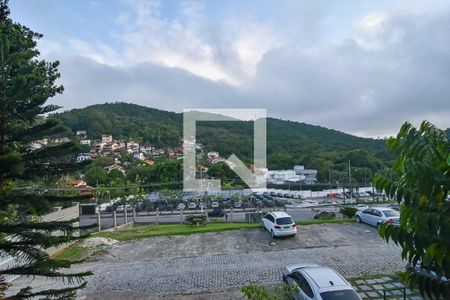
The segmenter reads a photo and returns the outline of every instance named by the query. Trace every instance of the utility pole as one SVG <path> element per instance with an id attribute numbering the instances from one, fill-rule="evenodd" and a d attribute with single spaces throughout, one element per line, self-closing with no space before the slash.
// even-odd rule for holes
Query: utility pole
<path id="1" fill-rule="evenodd" d="M 351 165 L 350 160 L 348 160 L 349 176 L 350 192 L 350 202 L 352 202 L 353 196 L 352 182 L 351 173 Z"/>

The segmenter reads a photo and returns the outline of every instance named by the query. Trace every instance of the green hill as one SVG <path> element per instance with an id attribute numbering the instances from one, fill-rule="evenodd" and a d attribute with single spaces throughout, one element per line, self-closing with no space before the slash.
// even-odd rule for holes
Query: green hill
<path id="1" fill-rule="evenodd" d="M 269 169 L 289 169 L 295 164 L 302 164 L 309 167 L 318 169 L 320 179 L 325 180 L 330 175 L 340 177 L 345 176 L 348 160 L 351 160 L 356 179 L 369 178 L 374 172 L 383 168 L 391 162 L 391 158 L 384 148 L 384 140 L 358 137 L 338 131 L 308 124 L 271 118 L 267 118 L 267 145 L 268 165 Z M 85 108 L 72 110 L 51 115 L 61 121 L 72 130 L 87 130 L 90 139 L 99 138 L 104 133 L 111 133 L 116 138 L 126 138 L 153 144 L 157 146 L 179 146 L 182 135 L 182 114 L 155 109 L 137 105 L 119 102 L 94 105 Z M 205 146 L 205 151 L 219 151 L 222 157 L 227 157 L 233 153 L 246 162 L 251 163 L 253 155 L 253 122 L 238 121 L 240 122 L 199 122 L 197 129 L 197 140 Z"/>

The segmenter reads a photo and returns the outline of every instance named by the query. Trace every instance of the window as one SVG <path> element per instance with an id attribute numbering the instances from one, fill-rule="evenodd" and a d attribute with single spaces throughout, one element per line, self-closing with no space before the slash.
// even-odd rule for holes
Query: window
<path id="1" fill-rule="evenodd" d="M 378 216 L 376 217 L 381 217 L 382 216 L 381 212 L 377 210 L 373 210 L 373 215 Z"/>
<path id="2" fill-rule="evenodd" d="M 274 218 L 271 214 L 267 214 L 265 217 L 266 219 L 272 222 L 274 222 Z"/>
<path id="3" fill-rule="evenodd" d="M 284 217 L 276 219 L 276 223 L 279 225 L 289 225 L 294 223 L 291 217 Z"/>
<path id="4" fill-rule="evenodd" d="M 383 213 L 386 217 L 399 217 L 399 213 L 397 211 L 389 210 L 384 210 Z"/>
<path id="5" fill-rule="evenodd" d="M 367 209 L 362 212 L 365 214 L 367 214 L 371 215 L 372 213 L 372 209 Z"/>
<path id="6" fill-rule="evenodd" d="M 334 291 L 324 292 L 320 294 L 323 300 L 360 300 L 360 298 L 354 290 L 342 290 L 338 291 Z"/>
<path id="7" fill-rule="evenodd" d="M 302 292 L 308 296 L 308 297 L 313 298 L 314 296 L 314 294 L 311 287 L 303 275 L 298 272 L 295 272 L 294 275 L 294 279 L 297 284 Z"/>

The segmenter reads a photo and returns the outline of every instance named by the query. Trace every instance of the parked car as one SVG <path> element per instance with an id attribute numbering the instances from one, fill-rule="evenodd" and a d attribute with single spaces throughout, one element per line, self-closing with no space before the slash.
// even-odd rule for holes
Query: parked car
<path id="1" fill-rule="evenodd" d="M 395 225 L 399 225 L 400 221 L 400 216 L 399 212 L 394 210 L 390 208 L 382 207 L 372 207 L 374 208 L 369 208 L 363 211 L 357 211 L 355 219 L 358 223 L 362 222 L 378 227 L 383 223 Z"/>
<path id="2" fill-rule="evenodd" d="M 188 209 L 195 209 L 197 205 L 195 204 L 197 203 L 192 202 L 190 204 L 189 202 Z"/>
<path id="3" fill-rule="evenodd" d="M 180 210 L 184 210 L 186 206 L 184 203 L 180 203 L 177 205 L 177 209 Z"/>
<path id="4" fill-rule="evenodd" d="M 362 211 L 365 210 L 369 208 L 369 206 L 365 204 L 359 204 L 355 207 L 358 211 Z"/>
<path id="5" fill-rule="evenodd" d="M 332 269 L 330 268 L 314 264 L 300 264 L 298 265 L 286 266 L 283 270 L 283 281 L 292 288 L 290 290 L 293 298 L 297 300 L 361 300 L 361 298 L 353 288 L 342 276 Z"/>
<path id="6" fill-rule="evenodd" d="M 400 209 L 400 205 L 398 204 L 392 204 L 388 205 L 388 207 L 397 211 L 401 210 Z"/>
<path id="7" fill-rule="evenodd" d="M 233 205 L 235 209 L 236 208 L 241 208 L 242 206 L 242 202 L 240 201 L 235 201 Z"/>
<path id="8" fill-rule="evenodd" d="M 296 225 L 291 216 L 284 212 L 270 212 L 265 215 L 262 220 L 263 227 L 267 229 L 271 234 L 273 238 L 281 236 L 289 236 L 296 235 L 297 231 Z"/>
<path id="9" fill-rule="evenodd" d="M 275 207 L 275 205 L 273 201 L 269 200 L 264 200 L 262 201 L 265 207 Z"/>
<path id="10" fill-rule="evenodd" d="M 224 217 L 225 215 L 225 214 L 221 208 L 219 207 L 214 208 L 212 211 L 211 210 L 208 214 L 209 217 Z"/>
<path id="11" fill-rule="evenodd" d="M 434 268 L 432 267 L 430 268 L 431 270 L 428 270 L 423 267 L 422 266 L 420 262 L 417 262 L 415 266 L 415 267 L 410 263 L 408 262 L 406 265 L 406 269 L 410 271 L 420 275 L 431 279 L 436 280 L 438 279 L 436 272 L 432 270 Z M 446 276 L 442 276 L 440 279 L 441 283 L 442 282 L 449 280 Z"/>
<path id="12" fill-rule="evenodd" d="M 122 213 L 126 210 L 128 212 L 132 212 L 133 210 L 133 206 L 131 205 L 118 205 L 116 209 L 116 213 Z"/>
<path id="13" fill-rule="evenodd" d="M 336 198 L 341 199 L 342 199 L 346 198 L 344 194 L 345 193 L 341 193 L 337 195 Z"/>
<path id="14" fill-rule="evenodd" d="M 242 204 L 242 205 L 244 208 L 248 208 L 252 207 L 252 205 L 250 201 L 244 201 Z"/>
<path id="15" fill-rule="evenodd" d="M 215 201 L 211 203 L 211 207 L 214 208 L 218 208 L 219 207 L 219 203 L 216 201 Z"/>
<path id="16" fill-rule="evenodd" d="M 314 216 L 314 219 L 320 219 L 329 217 L 330 218 L 335 218 L 336 216 L 337 215 L 333 212 L 326 211 L 322 211 L 318 213 Z"/>

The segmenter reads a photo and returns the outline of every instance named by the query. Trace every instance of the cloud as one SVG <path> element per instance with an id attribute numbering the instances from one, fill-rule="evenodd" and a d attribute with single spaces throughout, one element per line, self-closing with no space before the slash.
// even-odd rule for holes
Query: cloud
<path id="1" fill-rule="evenodd" d="M 179 15 L 167 17 L 163 8 L 164 2 L 124 1 L 128 9 L 118 13 L 117 20 L 120 30 L 112 33 L 121 47 L 114 47 L 101 40 L 87 41 L 73 36 L 65 47 L 49 42 L 45 48 L 61 61 L 62 82 L 66 88 L 65 93 L 54 100 L 66 108 L 78 107 L 100 102 L 121 100 L 180 112 L 185 108 L 219 108 L 248 107 L 267 108 L 269 115 L 333 128 L 360 135 L 383 136 L 395 133 L 405 120 L 418 123 L 425 118 L 441 127 L 450 127 L 450 102 L 448 98 L 450 91 L 450 7 L 439 0 L 438 10 L 432 6 L 416 5 L 412 7 L 401 5 L 370 10 L 354 19 L 348 20 L 340 34 L 330 33 L 331 12 L 303 3 L 284 12 L 270 22 L 265 22 L 248 12 L 234 11 L 212 22 L 203 3 L 189 2 L 178 5 Z"/>

